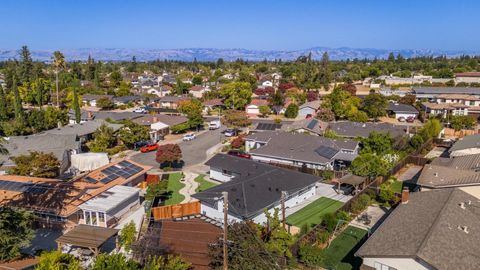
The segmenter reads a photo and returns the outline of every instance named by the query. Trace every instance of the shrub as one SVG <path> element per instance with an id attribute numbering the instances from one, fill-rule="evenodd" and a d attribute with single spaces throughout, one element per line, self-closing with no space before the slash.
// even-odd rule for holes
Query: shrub
<path id="1" fill-rule="evenodd" d="M 351 208 L 352 212 L 357 213 L 361 212 L 362 211 L 367 208 L 370 203 L 371 199 L 369 195 L 365 194 L 362 194 L 352 202 Z"/>
<path id="2" fill-rule="evenodd" d="M 328 231 L 320 231 L 317 235 L 317 241 L 321 244 L 325 244 L 329 240 L 330 234 Z"/>
<path id="3" fill-rule="evenodd" d="M 338 213 L 337 211 L 336 218 L 339 220 L 343 220 L 348 222 L 349 221 L 352 219 L 350 215 L 350 214 L 345 211 L 339 211 Z"/>
<path id="4" fill-rule="evenodd" d="M 299 250 L 300 260 L 300 261 L 304 263 L 308 266 L 321 266 L 324 260 L 324 254 L 323 250 L 314 246 L 308 245 L 302 245 Z"/>
<path id="5" fill-rule="evenodd" d="M 334 231 L 338 221 L 336 217 L 335 213 L 327 213 L 322 216 L 322 225 L 325 226 L 325 227 L 328 232 L 332 232 Z"/>
<path id="6" fill-rule="evenodd" d="M 380 185 L 380 188 L 379 197 L 382 202 L 389 203 L 395 200 L 395 195 L 391 187 L 391 182 L 389 181 Z"/>
<path id="7" fill-rule="evenodd" d="M 299 106 L 297 104 L 293 103 L 287 107 L 287 108 L 285 112 L 285 117 L 288 118 L 296 118 L 298 114 Z"/>
<path id="8" fill-rule="evenodd" d="M 328 181 L 332 180 L 334 176 L 334 172 L 330 170 L 325 170 L 321 172 L 320 176 L 326 180 Z"/>
<path id="9" fill-rule="evenodd" d="M 240 136 L 238 137 L 233 140 L 232 139 L 231 146 L 233 148 L 238 149 L 242 147 L 244 145 L 245 141 L 243 137 Z"/>

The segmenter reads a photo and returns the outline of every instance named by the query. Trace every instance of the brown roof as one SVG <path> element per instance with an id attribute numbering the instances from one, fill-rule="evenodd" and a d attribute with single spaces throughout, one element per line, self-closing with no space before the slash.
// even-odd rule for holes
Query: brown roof
<path id="1" fill-rule="evenodd" d="M 458 94 L 440 94 L 442 95 L 438 95 L 437 98 L 446 99 L 454 99 L 471 100 L 480 100 L 480 98 L 479 97 L 474 95 Z"/>
<path id="2" fill-rule="evenodd" d="M 422 261 L 427 264 L 433 269 L 477 269 L 480 264 L 480 244 L 480 231 L 478 225 L 480 221 L 480 200 L 465 189 L 452 188 L 425 192 L 416 192 L 411 194 L 408 203 L 399 205 L 377 230 L 358 251 L 355 255 L 365 258 L 411 258 Z"/>
<path id="3" fill-rule="evenodd" d="M 263 106 L 265 106 L 269 104 L 268 100 L 262 99 L 253 99 L 250 103 L 250 105 Z"/>
<path id="4" fill-rule="evenodd" d="M 201 91 L 205 89 L 204 87 L 199 85 L 194 85 L 196 86 L 192 86 L 189 90 L 190 91 Z"/>
<path id="5" fill-rule="evenodd" d="M 0 264 L 0 270 L 11 270 L 15 269 L 16 270 L 31 269 L 31 267 L 35 266 L 39 261 L 39 257 L 27 257 L 29 258 L 25 258 L 12 261 Z"/>
<path id="6" fill-rule="evenodd" d="M 220 106 L 224 105 L 223 101 L 220 99 L 210 99 L 212 100 L 207 100 L 203 102 L 203 105 L 206 106 Z"/>
<path id="7" fill-rule="evenodd" d="M 75 227 L 55 240 L 57 243 L 66 244 L 70 244 L 76 246 L 88 248 L 98 248 L 112 237 L 118 233 L 118 229 L 107 228 L 95 226 L 85 225 L 82 224 Z"/>
<path id="8" fill-rule="evenodd" d="M 456 72 L 455 77 L 480 77 L 480 72 L 465 72 L 461 73 L 457 73 Z"/>
<path id="9" fill-rule="evenodd" d="M 172 253 L 180 255 L 186 260 L 193 264 L 194 269 L 210 269 L 209 265 L 210 261 L 208 254 L 208 245 L 216 242 L 218 238 L 222 236 L 222 229 L 199 218 L 195 218 L 193 219 L 177 221 L 169 220 L 165 220 L 157 222 L 160 228 L 160 245 L 166 248 Z"/>
<path id="10" fill-rule="evenodd" d="M 101 179 L 103 175 L 101 171 L 109 167 L 117 165 L 121 161 L 108 164 L 80 177 L 70 181 L 23 176 L 11 175 L 0 175 L 0 180 L 30 184 L 35 184 L 27 191 L 17 191 L 4 189 L 0 189 L 0 205 L 7 205 L 26 208 L 36 211 L 51 213 L 60 216 L 67 217 L 76 212 L 80 205 L 107 190 L 117 185 L 124 185 L 146 173 L 151 167 L 141 165 L 129 160 L 127 161 L 142 168 L 142 171 L 128 178 L 119 177 L 105 184 L 100 182 L 95 183 L 91 183 L 85 180 L 88 177 L 92 179 Z"/>
<path id="11" fill-rule="evenodd" d="M 421 103 L 426 107 L 432 109 L 438 109 L 436 110 L 443 109 L 451 109 L 462 108 L 466 108 L 470 106 L 464 104 L 458 103 L 440 103 L 442 104 L 437 103 L 423 102 L 425 103 Z"/>

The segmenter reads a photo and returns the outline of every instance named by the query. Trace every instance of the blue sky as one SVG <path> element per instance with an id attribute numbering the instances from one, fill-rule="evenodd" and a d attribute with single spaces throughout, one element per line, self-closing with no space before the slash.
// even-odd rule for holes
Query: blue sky
<path id="1" fill-rule="evenodd" d="M 406 49 L 478 50 L 480 46 L 480 1 L 406 0 L 338 0 L 334 1 L 308 0 L 195 0 L 143 1 L 117 0 L 62 0 L 2 0 L 0 4 L 0 48 L 11 49 L 26 45 L 33 49 L 114 48 L 191 48 L 195 47 L 212 48 L 234 48 L 287 50 L 308 48 L 316 46 L 366 48 Z"/>

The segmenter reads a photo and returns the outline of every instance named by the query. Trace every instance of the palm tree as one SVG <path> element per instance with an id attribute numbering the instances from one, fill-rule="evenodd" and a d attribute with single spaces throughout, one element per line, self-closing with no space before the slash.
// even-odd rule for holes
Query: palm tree
<path id="1" fill-rule="evenodd" d="M 53 54 L 53 65 L 55 69 L 56 81 L 56 99 L 57 107 L 59 107 L 59 85 L 58 76 L 60 71 L 66 67 L 65 64 L 65 59 L 63 54 L 59 51 L 55 51 Z"/>

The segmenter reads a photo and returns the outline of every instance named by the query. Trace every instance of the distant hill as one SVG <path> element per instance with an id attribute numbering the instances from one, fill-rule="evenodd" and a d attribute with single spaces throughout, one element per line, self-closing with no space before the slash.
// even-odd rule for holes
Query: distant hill
<path id="1" fill-rule="evenodd" d="M 192 61 L 196 58 L 199 61 L 214 61 L 221 57 L 227 61 L 232 61 L 240 58 L 251 61 L 261 61 L 265 59 L 272 60 L 276 59 L 289 60 L 294 60 L 300 56 L 305 55 L 311 52 L 314 59 L 320 59 L 325 50 L 332 60 L 360 59 L 387 58 L 389 53 L 400 54 L 407 58 L 422 56 L 436 56 L 445 55 L 450 58 L 458 57 L 462 55 L 479 55 L 479 52 L 469 51 L 452 51 L 430 50 L 413 50 L 407 49 L 395 50 L 360 48 L 349 48 L 345 47 L 339 48 L 314 47 L 308 49 L 285 51 L 279 50 L 258 50 L 236 49 L 197 48 L 175 49 L 134 49 L 112 48 L 88 48 L 61 50 L 69 61 L 74 60 L 86 60 L 90 54 L 95 60 L 110 61 L 130 61 L 134 55 L 138 61 L 146 61 L 160 59 Z M 49 61 L 54 50 L 32 50 L 32 56 L 35 60 L 44 61 Z M 0 61 L 9 59 L 18 58 L 18 50 L 6 50 L 0 49 Z"/>

